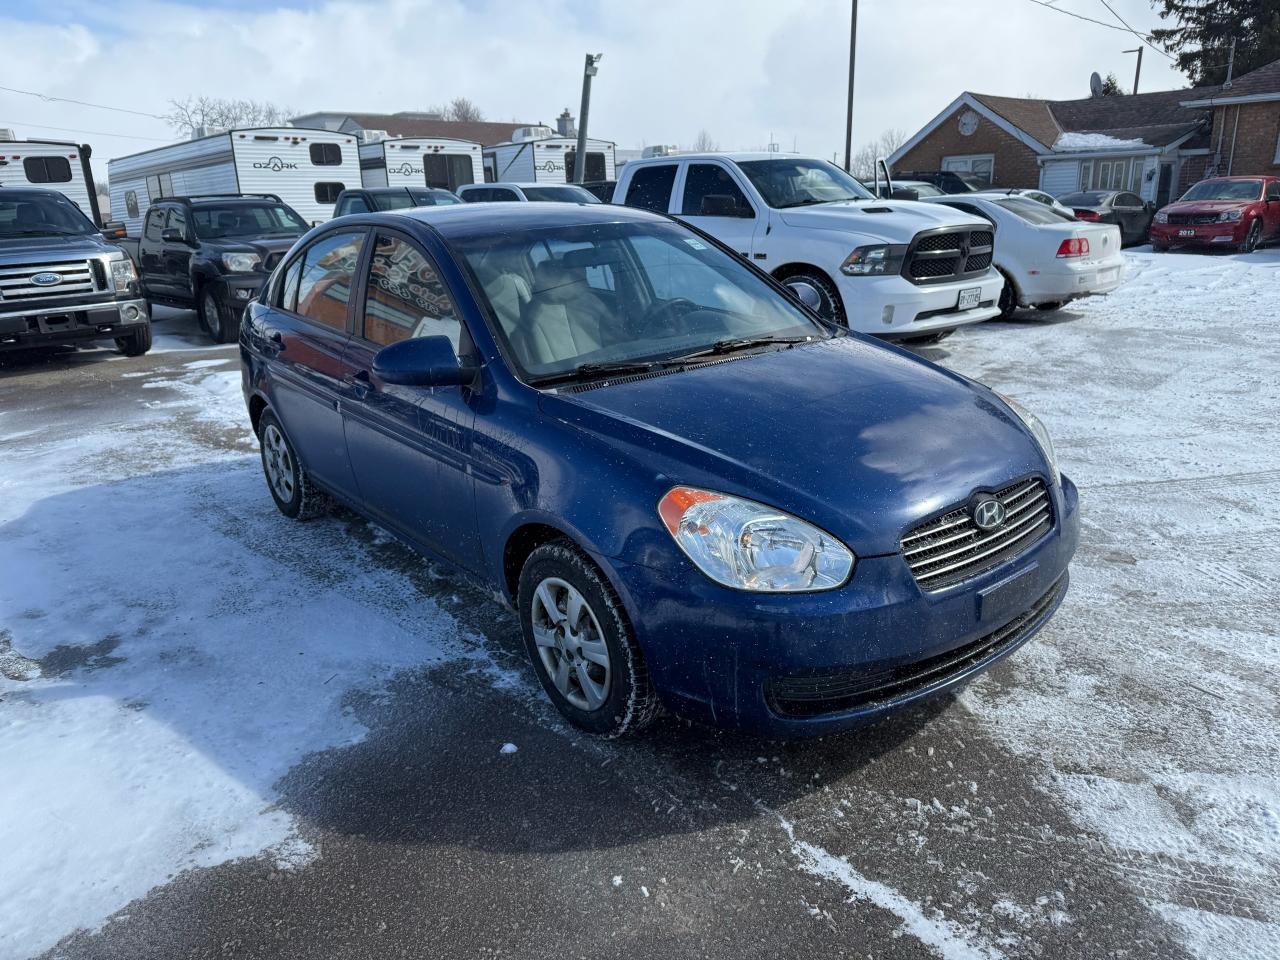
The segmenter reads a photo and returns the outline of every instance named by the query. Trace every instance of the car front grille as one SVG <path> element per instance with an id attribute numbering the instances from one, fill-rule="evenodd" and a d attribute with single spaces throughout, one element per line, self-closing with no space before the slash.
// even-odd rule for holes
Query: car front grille
<path id="1" fill-rule="evenodd" d="M 1206 225 L 1218 222 L 1218 214 L 1186 214 L 1170 213 L 1168 216 L 1168 223 L 1172 225 Z"/>
<path id="2" fill-rule="evenodd" d="M 105 276 L 99 263 L 100 280 L 93 269 L 95 261 L 84 260 L 64 261 L 10 265 L 0 265 L 0 302 L 27 301 L 97 292 L 106 288 Z M 34 283 L 32 278 L 45 273 L 58 275 L 61 279 L 56 284 L 44 285 Z"/>
<path id="3" fill-rule="evenodd" d="M 1069 578 L 1064 574 L 1051 588 L 1026 610 L 1005 625 L 969 643 L 941 654 L 893 668 L 872 673 L 853 671 L 819 672 L 772 678 L 767 682 L 766 695 L 771 709 L 782 716 L 798 718 L 814 717 L 881 704 L 944 683 L 949 679 L 1015 648 L 1030 636 L 1065 593 Z"/>
<path id="4" fill-rule="evenodd" d="M 992 261 L 994 236 L 990 230 L 989 229 L 955 230 L 923 234 L 916 237 L 908 251 L 903 268 L 903 275 L 912 282 L 919 284 L 938 283 L 980 275 L 990 267 Z"/>
<path id="5" fill-rule="evenodd" d="M 926 590 L 941 589 L 985 572 L 1031 546 L 1053 527 L 1052 499 L 1044 482 L 1037 477 L 1019 481 L 993 494 L 1005 507 L 1005 520 L 998 528 L 988 531 L 980 530 L 972 518 L 967 504 L 912 529 L 901 539 L 902 553 L 917 583 Z"/>

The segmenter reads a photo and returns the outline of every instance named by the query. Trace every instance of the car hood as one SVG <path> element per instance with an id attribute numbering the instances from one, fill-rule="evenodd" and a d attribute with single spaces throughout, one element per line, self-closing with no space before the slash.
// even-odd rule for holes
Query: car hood
<path id="1" fill-rule="evenodd" d="M 206 248 L 217 253 L 250 252 L 259 254 L 265 261 L 270 254 L 287 252 L 298 239 L 298 236 L 257 238 L 232 238 L 203 240 L 202 242 Z"/>
<path id="2" fill-rule="evenodd" d="M 116 252 L 124 256 L 120 248 L 101 239 L 95 234 L 70 236 L 28 236 L 0 238 L 0 258 L 9 259 L 17 257 L 24 259 L 53 259 L 100 256 L 106 253 Z"/>
<path id="3" fill-rule="evenodd" d="M 1163 208 L 1161 212 L 1170 213 L 1198 215 L 1217 214 L 1224 211 L 1244 209 L 1258 200 L 1202 200 L 1200 201 L 1182 201 L 1171 204 Z"/>
<path id="4" fill-rule="evenodd" d="M 873 201 L 843 201 L 777 211 L 779 218 L 789 226 L 808 229 L 843 231 L 870 235 L 895 243 L 909 243 L 920 231 L 942 227 L 991 226 L 988 222 L 944 205 L 924 202 L 891 200 Z"/>
<path id="5" fill-rule="evenodd" d="M 642 468 L 655 470 L 660 484 L 702 486 L 768 503 L 822 526 L 863 556 L 897 553 L 901 534 L 915 524 L 969 498 L 976 489 L 997 489 L 1031 472 L 1047 473 L 1043 455 L 1023 424 L 985 388 L 899 350 L 852 336 L 785 350 L 757 354 L 674 373 L 644 377 L 578 392 L 542 395 L 543 411 L 628 451 Z"/>

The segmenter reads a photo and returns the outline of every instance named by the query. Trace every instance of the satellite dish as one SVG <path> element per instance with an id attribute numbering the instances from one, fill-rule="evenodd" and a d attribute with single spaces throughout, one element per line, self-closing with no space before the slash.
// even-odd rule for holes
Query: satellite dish
<path id="1" fill-rule="evenodd" d="M 1095 71 L 1090 75 L 1090 88 L 1092 97 L 1098 97 L 1103 95 L 1103 81 L 1099 73 Z"/>

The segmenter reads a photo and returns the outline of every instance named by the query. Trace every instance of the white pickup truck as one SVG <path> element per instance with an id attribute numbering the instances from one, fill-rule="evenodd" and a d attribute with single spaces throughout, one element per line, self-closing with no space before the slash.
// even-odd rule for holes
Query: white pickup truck
<path id="1" fill-rule="evenodd" d="M 935 340 L 959 326 L 996 317 L 1003 279 L 993 267 L 994 229 L 989 222 L 943 206 L 913 201 L 879 200 L 841 169 L 824 160 L 774 153 L 732 153 L 665 156 L 627 162 L 615 189 L 612 202 L 668 213 L 703 230 L 771 274 L 825 316 L 864 333 L 904 340 Z"/>

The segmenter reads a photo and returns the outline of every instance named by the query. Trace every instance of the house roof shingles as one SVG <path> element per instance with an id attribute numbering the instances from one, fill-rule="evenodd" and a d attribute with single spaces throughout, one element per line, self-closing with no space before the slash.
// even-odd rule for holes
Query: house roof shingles
<path id="1" fill-rule="evenodd" d="M 974 93 L 973 97 L 1006 120 L 1046 146 L 1051 146 L 1059 135 L 1063 132 L 1050 110 L 1050 102 L 1045 100 L 1005 97 Z"/>
<path id="2" fill-rule="evenodd" d="M 353 114 L 346 115 L 350 121 L 367 130 L 386 130 L 392 137 L 442 137 L 469 140 L 487 146 L 510 141 L 515 131 L 530 124 L 518 122 L 501 123 L 482 121 L 450 121 L 417 114 Z"/>
<path id="3" fill-rule="evenodd" d="M 1212 98 L 1227 98 L 1275 94 L 1280 95 L 1280 59 L 1258 68 L 1235 79 L 1230 87 L 1197 88 L 1184 92 L 1184 101 L 1197 101 Z"/>

